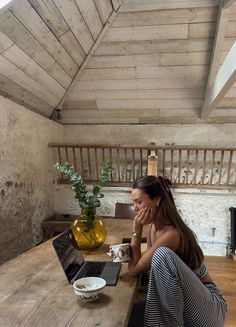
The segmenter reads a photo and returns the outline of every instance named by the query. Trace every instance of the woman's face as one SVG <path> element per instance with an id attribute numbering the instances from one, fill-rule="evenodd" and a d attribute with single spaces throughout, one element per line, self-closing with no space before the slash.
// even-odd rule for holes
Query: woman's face
<path id="1" fill-rule="evenodd" d="M 133 203 L 135 212 L 138 212 L 146 207 L 154 209 L 152 211 L 153 215 L 154 215 L 157 209 L 157 202 L 159 198 L 160 197 L 156 197 L 152 199 L 149 197 L 150 196 L 141 190 L 142 189 L 134 188 L 136 189 L 132 189 L 131 195 L 131 199 Z"/>

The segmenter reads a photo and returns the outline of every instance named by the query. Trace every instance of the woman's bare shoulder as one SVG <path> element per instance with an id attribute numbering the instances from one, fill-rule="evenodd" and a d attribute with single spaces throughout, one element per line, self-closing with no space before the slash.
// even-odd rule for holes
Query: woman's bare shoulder
<path id="1" fill-rule="evenodd" d="M 157 231 L 152 230 L 151 237 L 151 241 L 149 247 L 153 247 L 155 248 L 161 246 L 165 246 L 169 247 L 174 250 L 177 250 L 179 246 L 180 242 L 180 236 L 179 232 L 174 226 L 170 225 L 166 225 L 164 228 L 156 230 Z"/>

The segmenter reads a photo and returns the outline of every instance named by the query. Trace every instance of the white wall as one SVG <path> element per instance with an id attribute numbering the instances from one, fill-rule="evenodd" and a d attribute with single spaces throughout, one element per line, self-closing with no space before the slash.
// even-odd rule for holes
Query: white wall
<path id="1" fill-rule="evenodd" d="M 52 150 L 47 147 L 49 142 L 57 142 L 62 141 L 62 133 L 63 127 L 57 123 L 51 121 L 7 99 L 0 96 L 0 209 L 0 263 L 17 255 L 41 241 L 41 221 L 47 216 L 54 212 L 54 187 L 56 174 L 53 167 L 55 161 Z"/>

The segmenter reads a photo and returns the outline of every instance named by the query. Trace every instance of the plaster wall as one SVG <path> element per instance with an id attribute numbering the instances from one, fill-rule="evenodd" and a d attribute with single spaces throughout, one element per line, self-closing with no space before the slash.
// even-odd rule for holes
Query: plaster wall
<path id="1" fill-rule="evenodd" d="M 53 153 L 47 146 L 49 142 L 61 142 L 63 127 L 57 123 L 51 121 L 7 99 L 0 96 L 0 195 L 0 263 L 1 263 L 21 253 L 35 245 L 42 239 L 40 222 L 47 216 L 54 212 L 54 197 L 56 172 L 54 171 L 53 164 L 55 160 Z"/>
<path id="2" fill-rule="evenodd" d="M 149 145 L 154 142 L 157 145 L 173 144 L 178 145 L 221 146 L 229 147 L 232 146 L 236 147 L 236 124 L 202 124 L 182 124 L 174 125 L 170 124 L 150 125 L 96 125 L 64 126 L 63 135 L 63 141 L 66 142 L 90 144 L 92 143 L 103 144 L 134 144 Z"/>
<path id="3" fill-rule="evenodd" d="M 230 216 L 229 207 L 236 207 L 236 191 L 232 190 L 209 190 L 189 189 L 185 190 L 181 189 L 174 189 L 172 191 L 179 213 L 188 226 L 196 233 L 199 242 L 205 255 L 217 255 L 222 256 L 226 255 L 226 247 L 230 240 Z M 96 211 L 102 216 L 114 216 L 115 206 L 115 202 L 121 202 L 130 203 L 130 188 L 120 187 L 105 187 L 104 192 L 105 196 L 101 201 L 101 207 Z M 69 185 L 58 185 L 56 188 L 55 210 L 60 213 L 65 214 L 70 214 L 75 215 L 80 213 L 80 208 L 77 201 L 74 197 L 74 193 L 71 189 Z"/>

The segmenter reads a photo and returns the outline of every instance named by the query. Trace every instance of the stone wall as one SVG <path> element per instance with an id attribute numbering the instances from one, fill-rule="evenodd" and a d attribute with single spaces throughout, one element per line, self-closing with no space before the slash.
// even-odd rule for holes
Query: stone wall
<path id="1" fill-rule="evenodd" d="M 26 109 L 23 107 L 7 99 L 0 96 L 0 147 L 1 151 L 0 162 L 0 252 L 0 263 L 5 261 L 25 251 L 41 241 L 42 237 L 40 222 L 47 216 L 54 212 L 54 199 L 55 179 L 56 173 L 52 167 L 55 159 L 51 150 L 47 146 L 49 142 L 60 142 L 62 139 L 62 126 Z"/>

